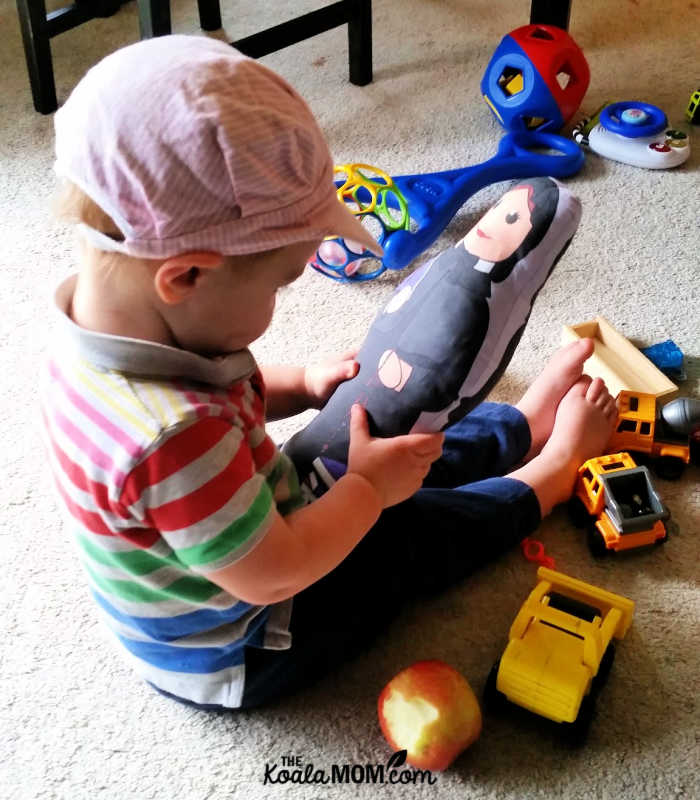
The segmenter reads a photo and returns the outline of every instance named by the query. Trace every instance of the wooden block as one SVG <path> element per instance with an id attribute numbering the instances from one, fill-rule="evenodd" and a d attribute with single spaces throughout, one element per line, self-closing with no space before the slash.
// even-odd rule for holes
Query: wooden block
<path id="1" fill-rule="evenodd" d="M 666 398 L 678 391 L 678 387 L 666 376 L 626 338 L 621 334 L 603 317 L 599 317 L 594 320 L 570 326 L 563 326 L 562 339 L 563 343 L 584 338 L 592 338 L 594 342 L 594 352 L 584 365 L 584 371 L 592 377 L 599 377 L 604 380 L 611 394 L 615 396 L 622 390 L 643 392 Z"/>

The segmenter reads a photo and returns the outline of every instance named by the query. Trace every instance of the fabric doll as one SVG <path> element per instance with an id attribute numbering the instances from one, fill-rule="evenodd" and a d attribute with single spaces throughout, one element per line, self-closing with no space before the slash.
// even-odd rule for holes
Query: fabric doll
<path id="1" fill-rule="evenodd" d="M 341 384 L 315 419 L 286 443 L 284 449 L 293 460 L 302 480 L 314 470 L 328 483 L 330 476 L 340 474 L 347 459 L 349 408 L 358 401 L 367 409 L 372 436 L 391 436 L 414 431 L 438 431 L 455 422 L 480 403 L 505 370 L 520 339 L 538 293 L 576 231 L 581 215 L 580 202 L 564 187 L 551 178 L 533 178 L 515 182 L 458 244 L 445 250 L 404 279 L 376 317 L 356 358 L 361 367 L 355 378 Z"/>

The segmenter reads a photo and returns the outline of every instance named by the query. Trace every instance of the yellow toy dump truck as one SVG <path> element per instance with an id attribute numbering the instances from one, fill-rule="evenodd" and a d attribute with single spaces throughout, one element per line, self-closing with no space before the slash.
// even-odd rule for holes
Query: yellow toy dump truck
<path id="1" fill-rule="evenodd" d="M 594 556 L 603 556 L 609 552 L 627 550 L 666 541 L 667 533 L 665 522 L 670 516 L 668 509 L 664 506 L 653 484 L 647 467 L 637 465 L 628 452 L 622 452 L 588 459 L 579 469 L 573 496 L 568 504 L 569 515 L 575 526 L 587 528 L 589 547 Z"/>
<path id="2" fill-rule="evenodd" d="M 613 662 L 615 651 L 611 639 L 624 637 L 632 621 L 634 610 L 634 601 L 541 566 L 537 571 L 538 582 L 518 613 L 510 629 L 509 642 L 502 656 L 492 669 L 486 684 L 484 699 L 486 707 L 494 708 L 510 702 L 561 725 L 567 739 L 573 743 L 582 743 L 590 726 L 597 694 L 607 677 Z"/>
<path id="3" fill-rule="evenodd" d="M 652 459 L 655 472 L 661 477 L 672 480 L 680 477 L 685 467 L 690 461 L 690 452 L 688 434 L 676 434 L 668 424 L 664 424 L 663 416 L 657 417 L 656 397 L 652 394 L 624 390 L 619 392 L 617 399 L 618 409 L 618 424 L 606 448 L 606 452 L 613 453 L 624 450 L 642 454 Z M 681 401 L 674 401 L 673 405 Z"/>

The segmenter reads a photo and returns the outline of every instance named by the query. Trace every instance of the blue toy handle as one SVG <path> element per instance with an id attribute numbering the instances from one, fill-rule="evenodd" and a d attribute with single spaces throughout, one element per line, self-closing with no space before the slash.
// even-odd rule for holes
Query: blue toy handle
<path id="1" fill-rule="evenodd" d="M 584 153 L 574 141 L 557 135 L 544 132 L 514 132 L 505 135 L 500 141 L 497 154 L 486 162 L 468 167 L 444 172 L 394 177 L 393 180 L 407 201 L 411 216 L 419 225 L 415 232 L 401 230 L 392 232 L 379 239 L 384 247 L 383 266 L 390 269 L 402 269 L 435 241 L 455 214 L 468 198 L 489 184 L 514 179 L 543 176 L 565 177 L 576 173 L 584 162 Z M 562 155 L 551 155 L 533 152 L 534 147 L 558 150 Z"/>
<path id="2" fill-rule="evenodd" d="M 536 177 L 540 176 L 561 177 L 567 177 L 576 173 L 582 168 L 585 158 L 583 151 L 574 140 L 546 132 L 520 132 L 509 134 L 501 140 L 496 158 L 505 157 L 511 154 L 522 160 L 526 159 L 532 161 L 541 171 L 538 175 L 532 174 L 513 177 Z M 533 152 L 532 148 L 546 148 L 559 151 L 561 155 L 551 155 Z"/>

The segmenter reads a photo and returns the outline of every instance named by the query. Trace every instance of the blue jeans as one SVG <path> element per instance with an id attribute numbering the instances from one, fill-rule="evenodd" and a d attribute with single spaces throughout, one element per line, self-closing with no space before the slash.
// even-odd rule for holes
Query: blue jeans
<path id="1" fill-rule="evenodd" d="M 291 692 L 341 667 L 350 658 L 364 651 L 400 612 L 405 601 L 447 588 L 505 552 L 534 531 L 541 521 L 539 504 L 532 488 L 517 480 L 500 476 L 514 468 L 523 458 L 531 445 L 530 432 L 524 416 L 510 405 L 483 403 L 446 431 L 442 458 L 435 462 L 421 489 L 407 500 L 384 511 L 377 523 L 343 562 L 321 580 L 295 596 L 291 620 L 292 644 L 290 650 L 274 651 L 250 647 L 246 654 L 246 682 L 242 707 L 254 707 Z"/>
<path id="2" fill-rule="evenodd" d="M 500 476 L 514 468 L 525 457 L 531 442 L 529 427 L 523 415 L 510 405 L 483 403 L 446 431 L 442 457 L 433 465 L 421 489 L 409 499 L 386 510 L 348 557 L 329 574 L 294 597 L 291 620 L 292 646 L 287 650 L 246 649 L 246 679 L 241 708 L 257 707 L 299 689 L 336 670 L 354 656 L 366 650 L 396 617 L 406 601 L 445 589 L 506 552 L 536 529 L 541 520 L 539 504 L 532 488 L 517 480 Z M 210 709 L 223 707 L 197 706 Z"/>

